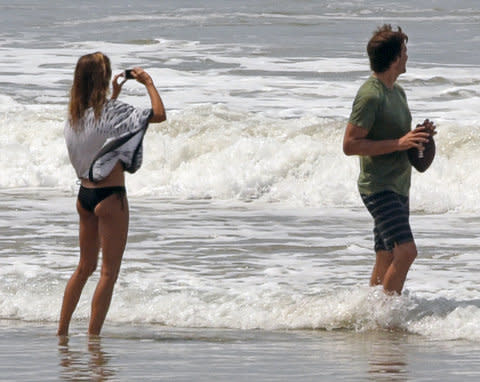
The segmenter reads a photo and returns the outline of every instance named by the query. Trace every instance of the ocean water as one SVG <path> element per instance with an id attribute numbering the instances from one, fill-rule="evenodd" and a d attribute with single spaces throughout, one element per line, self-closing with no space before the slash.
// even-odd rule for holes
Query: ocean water
<path id="1" fill-rule="evenodd" d="M 187 1 L 83 1 L 79 3 L 40 1 L 0 2 L 0 242 L 0 372 L 10 380 L 52 380 L 159 380 L 208 380 L 212 378 L 242 380 L 320 380 L 335 376 L 340 380 L 479 380 L 478 351 L 480 343 L 480 306 L 478 278 L 480 243 L 480 170 L 477 163 L 480 152 L 479 44 L 480 8 L 474 0 L 367 1 L 207 1 L 200 4 Z M 138 64 L 152 75 L 166 106 L 169 121 L 150 126 L 145 141 L 144 162 L 140 172 L 126 178 L 131 207 L 131 229 L 123 266 L 101 341 L 93 344 L 84 336 L 96 275 L 87 285 L 74 319 L 70 344 L 58 346 L 54 335 L 64 287 L 78 260 L 77 219 L 74 204 L 78 185 L 63 142 L 63 127 L 73 70 L 79 55 L 99 50 L 111 57 L 114 74 Z M 414 122 L 429 118 L 437 122 L 437 157 L 426 174 L 413 173 L 411 196 L 412 225 L 420 254 L 410 271 L 403 296 L 386 298 L 379 289 L 367 287 L 373 261 L 371 221 L 357 193 L 358 158 L 343 156 L 341 144 L 354 95 L 369 73 L 365 45 L 374 29 L 385 22 L 401 26 L 409 36 L 407 72 L 398 79 L 407 94 Z M 143 86 L 130 81 L 125 85 L 120 98 L 137 106 L 150 106 Z M 41 350 L 44 356 L 32 365 L 27 361 Z M 215 372 L 208 372 L 208 361 L 215 365 Z M 130 350 L 138 355 L 130 360 L 126 355 Z"/>

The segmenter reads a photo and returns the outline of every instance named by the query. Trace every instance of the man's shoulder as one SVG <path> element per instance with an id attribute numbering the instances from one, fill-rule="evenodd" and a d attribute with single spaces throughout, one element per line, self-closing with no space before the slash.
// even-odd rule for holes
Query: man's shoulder
<path id="1" fill-rule="evenodd" d="M 402 94 L 402 96 L 406 97 L 406 94 L 402 86 L 396 82 L 394 85 L 394 89 L 398 92 Z"/>
<path id="2" fill-rule="evenodd" d="M 378 99 L 379 99 L 383 97 L 383 88 L 379 82 L 375 77 L 371 76 L 362 84 L 357 93 L 363 97 Z"/>
<path id="3" fill-rule="evenodd" d="M 365 81 L 361 86 L 358 91 L 356 97 L 356 102 L 359 102 L 361 104 L 380 104 L 384 98 L 384 92 L 382 87 L 374 77 L 371 77 Z"/>

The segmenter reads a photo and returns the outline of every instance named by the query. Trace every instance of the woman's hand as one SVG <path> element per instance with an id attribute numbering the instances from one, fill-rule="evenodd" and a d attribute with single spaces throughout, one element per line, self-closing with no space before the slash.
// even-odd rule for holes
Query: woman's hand
<path id="1" fill-rule="evenodd" d="M 145 86 L 148 92 L 151 102 L 153 114 L 149 121 L 154 123 L 162 122 L 166 120 L 166 114 L 164 106 L 160 96 L 158 92 L 150 75 L 140 67 L 136 67 L 131 70 L 131 74 L 134 79 Z M 122 73 L 115 76 L 113 80 L 113 90 L 112 99 L 117 98 L 122 86 L 126 81 L 125 75 L 123 71 Z M 118 77 L 124 77 L 124 80 L 118 83 Z"/>
<path id="2" fill-rule="evenodd" d="M 131 70 L 132 75 L 137 81 L 138 82 L 146 86 L 149 85 L 153 85 L 153 81 L 149 74 L 140 67 L 136 67 Z"/>
<path id="3" fill-rule="evenodd" d="M 122 73 L 115 75 L 115 76 L 112 81 L 112 89 L 113 87 L 111 99 L 117 99 L 121 91 L 121 89 L 123 85 L 127 80 L 125 77 L 123 71 Z M 123 77 L 123 79 L 119 84 L 118 80 L 121 77 Z"/>

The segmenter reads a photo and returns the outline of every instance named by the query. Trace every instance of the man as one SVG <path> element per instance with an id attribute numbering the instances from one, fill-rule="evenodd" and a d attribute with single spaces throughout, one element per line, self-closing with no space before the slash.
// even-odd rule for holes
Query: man
<path id="1" fill-rule="evenodd" d="M 404 91 L 396 82 L 399 75 L 406 72 L 408 36 L 399 28 L 395 32 L 390 25 L 384 25 L 375 31 L 367 46 L 367 52 L 373 73 L 358 91 L 344 136 L 343 147 L 345 155 L 360 155 L 360 174 L 358 180 L 358 187 L 363 201 L 374 219 L 374 229 L 376 260 L 369 285 L 382 285 L 387 294 L 401 293 L 409 268 L 418 254 L 409 223 L 409 193 L 411 174 L 411 167 L 406 150 L 414 147 L 421 150 L 435 127 L 427 120 L 417 129 L 411 130 L 411 116 Z"/>

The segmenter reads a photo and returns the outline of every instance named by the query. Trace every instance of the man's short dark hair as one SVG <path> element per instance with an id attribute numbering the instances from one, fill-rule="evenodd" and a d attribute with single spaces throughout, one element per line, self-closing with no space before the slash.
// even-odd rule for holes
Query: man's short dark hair
<path id="1" fill-rule="evenodd" d="M 369 57 L 371 69 L 377 73 L 382 73 L 389 69 L 390 65 L 400 56 L 403 44 L 408 42 L 408 37 L 399 26 L 395 32 L 390 24 L 385 24 L 377 29 L 374 33 L 367 46 L 367 52 Z"/>

